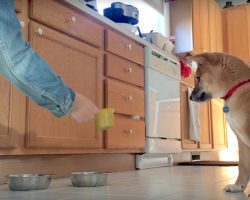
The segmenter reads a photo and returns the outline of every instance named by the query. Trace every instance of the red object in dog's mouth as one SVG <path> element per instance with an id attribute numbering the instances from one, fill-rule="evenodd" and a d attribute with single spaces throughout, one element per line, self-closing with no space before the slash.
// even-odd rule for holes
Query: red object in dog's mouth
<path id="1" fill-rule="evenodd" d="M 181 71 L 181 76 L 184 78 L 190 77 L 189 76 L 191 73 L 191 69 L 187 64 L 187 63 L 180 59 Z"/>

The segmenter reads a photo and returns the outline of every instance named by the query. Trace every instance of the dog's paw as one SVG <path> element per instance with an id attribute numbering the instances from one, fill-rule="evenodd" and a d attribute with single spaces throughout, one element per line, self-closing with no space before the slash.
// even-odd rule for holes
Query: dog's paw
<path id="1" fill-rule="evenodd" d="M 229 192 L 235 193 L 238 192 L 243 192 L 245 188 L 243 185 L 240 185 L 231 184 L 227 185 L 224 189 L 224 191 Z"/>

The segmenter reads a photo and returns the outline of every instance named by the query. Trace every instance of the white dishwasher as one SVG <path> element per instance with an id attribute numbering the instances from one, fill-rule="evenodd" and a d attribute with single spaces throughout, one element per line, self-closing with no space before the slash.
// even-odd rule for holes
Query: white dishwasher
<path id="1" fill-rule="evenodd" d="M 172 153 L 177 153 L 181 152 L 181 141 L 180 118 L 180 64 L 171 60 L 165 55 L 158 50 L 147 47 L 145 47 L 145 89 L 146 123 L 146 141 L 145 154 L 137 155 L 137 168 L 140 169 L 152 167 L 167 166 L 172 165 L 171 161 Z"/>

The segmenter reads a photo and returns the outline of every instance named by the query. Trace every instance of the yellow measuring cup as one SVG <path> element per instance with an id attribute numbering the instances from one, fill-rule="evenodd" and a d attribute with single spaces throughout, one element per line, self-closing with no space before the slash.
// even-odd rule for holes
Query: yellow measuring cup
<path id="1" fill-rule="evenodd" d="M 106 108 L 99 110 L 99 112 L 97 114 L 95 119 L 96 125 L 97 130 L 106 130 L 106 129 L 114 127 L 114 109 L 112 108 Z"/>

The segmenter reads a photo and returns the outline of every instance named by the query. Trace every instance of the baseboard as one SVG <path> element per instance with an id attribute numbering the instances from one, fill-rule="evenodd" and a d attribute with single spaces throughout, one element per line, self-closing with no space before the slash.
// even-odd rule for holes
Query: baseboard
<path id="1" fill-rule="evenodd" d="M 131 170 L 135 170 L 135 154 L 83 154 L 79 155 L 50 155 L 28 156 L 0 156 L 0 184 L 6 183 L 6 175 L 12 174 L 29 173 L 37 173 L 54 174 L 54 177 L 57 178 L 68 177 L 72 172 L 81 171 L 88 171 L 109 172 L 126 171 Z"/>

